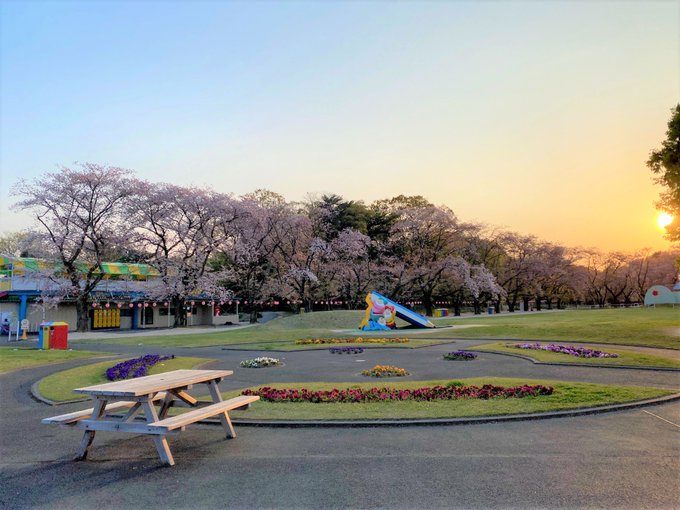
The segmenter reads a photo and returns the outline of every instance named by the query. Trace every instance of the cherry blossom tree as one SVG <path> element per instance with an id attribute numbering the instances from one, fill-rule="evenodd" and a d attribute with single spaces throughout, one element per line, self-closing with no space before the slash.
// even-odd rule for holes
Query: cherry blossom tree
<path id="1" fill-rule="evenodd" d="M 152 298 L 170 300 L 176 312 L 174 326 L 184 325 L 186 321 L 185 301 L 190 296 L 203 293 L 213 296 L 225 287 L 214 283 L 226 275 L 209 274 L 208 262 L 218 246 L 232 234 L 232 227 L 237 216 L 237 209 L 231 197 L 209 190 L 192 187 L 183 187 L 172 184 L 158 184 L 140 181 L 137 185 L 138 192 L 128 209 L 130 222 L 135 228 L 131 236 L 139 251 L 148 255 L 150 264 L 159 271 L 160 277 L 149 283 L 147 295 Z M 228 294 L 214 297 L 226 298 Z"/>
<path id="2" fill-rule="evenodd" d="M 77 311 L 77 331 L 87 331 L 89 327 L 89 312 L 88 303 L 90 295 L 104 275 L 102 268 L 103 258 L 107 245 L 124 243 L 121 238 L 127 230 L 122 213 L 124 207 L 134 193 L 131 172 L 122 168 L 85 163 L 72 168 L 65 167 L 30 181 L 22 179 L 12 188 L 12 194 L 21 198 L 13 208 L 32 213 L 36 224 L 30 235 L 34 245 L 44 246 L 45 251 L 39 255 L 58 260 L 70 285 L 68 293 L 75 300 Z"/>

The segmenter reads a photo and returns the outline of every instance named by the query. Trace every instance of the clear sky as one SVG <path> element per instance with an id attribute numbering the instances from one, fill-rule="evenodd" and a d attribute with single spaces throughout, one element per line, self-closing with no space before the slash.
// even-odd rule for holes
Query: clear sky
<path id="1" fill-rule="evenodd" d="M 461 220 L 480 221 L 572 246 L 594 246 L 606 250 L 669 249 L 656 223 L 658 191 L 645 164 L 649 151 L 661 144 L 672 107 L 680 100 L 680 1 L 564 2 L 264 2 L 0 1 L 0 233 L 28 226 L 28 218 L 9 212 L 8 188 L 21 176 L 32 177 L 79 160 L 127 167 L 149 180 L 212 186 L 221 191 L 239 194 L 266 187 L 296 201 L 311 193 L 337 193 L 349 199 L 370 201 L 402 194 L 419 195 L 452 208 Z"/>

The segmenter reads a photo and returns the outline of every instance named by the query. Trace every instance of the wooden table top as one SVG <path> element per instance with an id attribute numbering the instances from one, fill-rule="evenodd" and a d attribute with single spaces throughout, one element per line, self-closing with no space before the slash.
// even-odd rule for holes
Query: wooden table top
<path id="1" fill-rule="evenodd" d="M 164 373 L 96 385 L 74 389 L 73 392 L 99 396 L 134 397 L 147 395 L 160 391 L 185 387 L 194 384 L 203 383 L 233 375 L 233 370 L 199 370 L 181 369 Z"/>

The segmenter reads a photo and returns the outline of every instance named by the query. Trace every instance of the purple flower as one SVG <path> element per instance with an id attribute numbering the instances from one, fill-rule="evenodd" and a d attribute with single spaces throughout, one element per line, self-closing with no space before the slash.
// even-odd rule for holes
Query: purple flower
<path id="1" fill-rule="evenodd" d="M 595 357 L 600 358 L 615 358 L 619 356 L 618 354 L 595 350 L 584 347 L 559 345 L 554 344 L 542 345 L 537 342 L 533 344 L 526 343 L 524 344 L 515 344 L 514 348 L 527 349 L 545 350 L 547 351 L 566 354 L 577 357 L 587 358 L 591 358 Z"/>
<path id="2" fill-rule="evenodd" d="M 148 354 L 139 358 L 132 359 L 121 362 L 106 370 L 106 378 L 112 381 L 126 379 L 129 377 L 135 378 L 147 375 L 149 369 L 154 365 L 162 361 L 169 359 L 174 359 L 175 355 L 165 356 L 161 356 L 157 354 Z"/>

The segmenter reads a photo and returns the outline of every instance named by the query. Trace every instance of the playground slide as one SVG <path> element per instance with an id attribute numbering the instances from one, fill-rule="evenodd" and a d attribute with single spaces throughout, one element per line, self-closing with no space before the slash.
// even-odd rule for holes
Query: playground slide
<path id="1" fill-rule="evenodd" d="M 367 295 L 366 301 L 369 306 L 367 310 L 367 316 L 364 322 L 362 322 L 361 329 L 373 329 L 369 326 L 375 325 L 375 320 L 370 320 L 378 311 L 380 314 L 382 309 L 386 308 L 390 311 L 393 310 L 397 317 L 418 327 L 434 328 L 435 326 L 425 317 L 416 313 L 409 309 L 396 303 L 384 296 L 376 292 L 372 292 Z M 391 322 L 388 317 L 388 328 Z M 376 329 L 389 329 L 380 327 Z"/>

